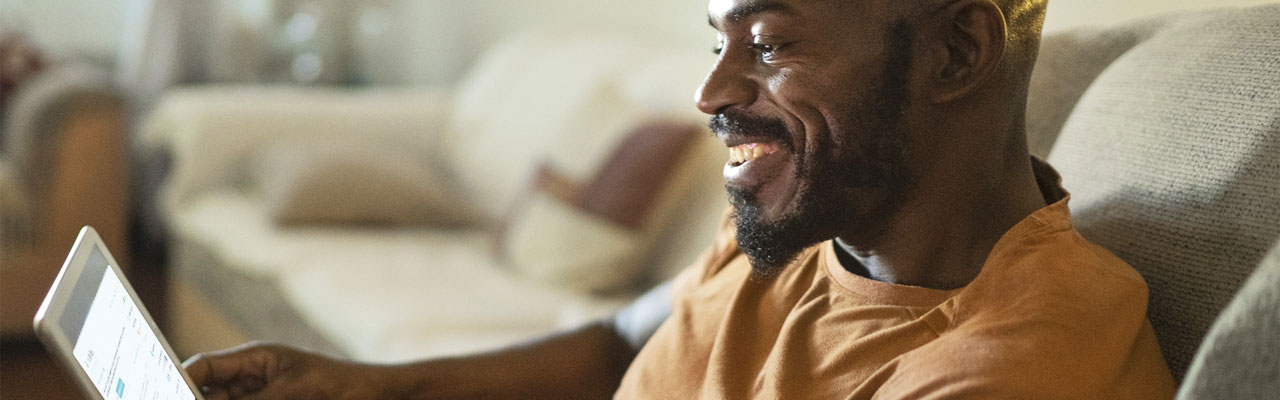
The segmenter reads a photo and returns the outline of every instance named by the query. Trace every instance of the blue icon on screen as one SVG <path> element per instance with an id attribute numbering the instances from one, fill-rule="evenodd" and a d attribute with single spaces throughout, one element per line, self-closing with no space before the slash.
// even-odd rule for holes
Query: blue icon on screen
<path id="1" fill-rule="evenodd" d="M 115 391 L 118 397 L 123 397 L 125 384 L 124 384 L 123 380 L 118 378 L 117 382 L 116 389 Z"/>

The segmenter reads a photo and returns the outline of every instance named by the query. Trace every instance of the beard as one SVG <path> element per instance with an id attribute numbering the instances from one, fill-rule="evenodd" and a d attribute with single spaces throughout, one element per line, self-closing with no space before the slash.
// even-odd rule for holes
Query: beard
<path id="1" fill-rule="evenodd" d="M 907 183 L 908 143 L 902 116 L 908 104 L 907 86 L 912 47 L 911 31 L 906 22 L 899 20 L 887 32 L 888 54 L 880 83 L 862 97 L 865 101 L 840 107 L 844 112 L 836 117 L 846 132 L 858 133 L 856 138 L 837 135 L 818 137 L 803 157 L 795 153 L 794 136 L 780 119 L 754 116 L 735 109 L 726 110 L 712 118 L 710 126 L 714 132 L 744 132 L 778 140 L 794 155 L 795 177 L 798 186 L 795 201 L 779 218 L 769 220 L 756 195 L 760 188 L 726 186 L 733 213 L 739 249 L 748 257 L 756 276 L 765 277 L 776 275 L 808 247 L 836 236 L 840 230 L 867 225 L 878 215 L 883 216 L 901 196 Z"/>

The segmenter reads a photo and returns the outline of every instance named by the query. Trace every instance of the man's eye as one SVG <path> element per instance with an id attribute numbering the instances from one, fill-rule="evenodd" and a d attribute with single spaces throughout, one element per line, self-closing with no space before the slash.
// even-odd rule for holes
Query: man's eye
<path id="1" fill-rule="evenodd" d="M 769 61 L 774 57 L 775 57 L 778 51 L 785 47 L 785 45 L 777 45 L 761 43 L 753 43 L 749 47 L 754 52 L 764 61 Z"/>

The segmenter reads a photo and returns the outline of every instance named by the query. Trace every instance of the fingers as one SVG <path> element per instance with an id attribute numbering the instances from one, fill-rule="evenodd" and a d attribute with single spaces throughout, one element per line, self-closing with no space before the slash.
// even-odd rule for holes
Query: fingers
<path id="1" fill-rule="evenodd" d="M 239 386 L 261 386 L 265 381 L 267 373 L 277 365 L 277 348 L 257 343 L 250 343 L 229 349 L 214 352 L 198 354 L 183 363 L 183 367 L 198 387 L 213 386 L 225 386 L 235 383 Z"/>
<path id="2" fill-rule="evenodd" d="M 255 400 L 329 397 L 347 388 L 350 383 L 361 383 L 353 372 L 353 367 L 322 356 L 283 346 L 252 343 L 225 350 L 196 355 L 182 364 L 184 369 L 209 400 L 237 399 Z M 347 385 L 335 384 L 340 381 Z"/>
<path id="3" fill-rule="evenodd" d="M 194 356 L 183 362 L 182 366 L 186 371 L 188 375 L 197 387 L 206 385 L 212 375 L 210 362 L 203 353 Z"/>

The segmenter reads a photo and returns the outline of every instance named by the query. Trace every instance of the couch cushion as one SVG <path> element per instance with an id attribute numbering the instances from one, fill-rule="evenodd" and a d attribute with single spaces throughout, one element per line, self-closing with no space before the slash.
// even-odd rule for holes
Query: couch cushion
<path id="1" fill-rule="evenodd" d="M 283 295 L 304 318 L 327 338 L 358 360 L 392 362 L 475 352 L 584 323 L 610 314 L 625 303 L 627 299 L 609 299 L 570 293 L 527 280 L 501 268 L 490 255 L 486 235 L 474 232 L 422 231 L 418 243 L 373 245 L 362 251 L 327 252 L 311 254 L 301 260 L 307 267 L 280 275 L 278 284 Z"/>
<path id="2" fill-rule="evenodd" d="M 426 90 L 384 90 L 354 91 L 345 89 L 311 87 L 203 86 L 172 89 L 140 127 L 137 139 L 141 151 L 167 151 L 174 163 L 165 177 L 160 200 L 166 217 L 173 218 L 176 210 L 205 192 L 241 188 L 248 180 L 250 161 L 259 149 L 283 142 L 344 140 L 383 143 L 431 152 L 433 160 L 441 157 L 433 152 L 450 103 L 441 92 Z"/>
<path id="3" fill-rule="evenodd" d="M 570 176 L 584 180 L 637 122 L 650 117 L 672 114 L 673 105 L 693 109 L 688 99 L 706 65 L 694 58 L 682 57 L 686 49 L 656 46 L 642 41 L 601 33 L 532 32 L 507 39 L 486 54 L 459 89 L 450 128 L 443 149 L 451 154 L 450 165 L 465 185 L 471 201 L 493 219 L 500 218 L 509 208 L 541 160 L 551 158 Z M 651 78 L 684 83 L 680 85 L 654 83 L 647 88 L 681 87 L 680 91 L 638 90 L 634 72 L 651 63 L 672 70 L 686 69 L 672 76 L 655 76 Z"/>
<path id="4" fill-rule="evenodd" d="M 1170 22 L 1115 61 L 1087 90 L 1065 125 L 1048 160 L 1060 170 L 1066 188 L 1074 193 L 1072 207 L 1078 227 L 1086 237 L 1107 248 L 1136 267 L 1145 276 L 1151 291 L 1149 315 L 1175 377 L 1181 377 L 1200 341 L 1214 319 L 1280 233 L 1280 73 L 1280 4 L 1247 9 L 1189 16 Z"/>
<path id="5" fill-rule="evenodd" d="M 458 200 L 453 182 L 432 163 L 430 155 L 418 149 L 351 138 L 342 140 L 301 140 L 283 141 L 261 150 L 255 159 L 256 167 L 252 171 L 270 217 L 277 224 L 292 225 L 349 224 L 374 225 L 407 225 L 428 224 L 459 225 L 476 220 L 466 203 Z"/>
<path id="6" fill-rule="evenodd" d="M 213 192 L 183 205 L 173 226 L 181 248 L 199 247 L 199 258 L 175 260 L 179 275 L 196 280 L 207 291 L 220 290 L 211 297 L 233 314 L 233 320 L 256 325 L 244 329 L 258 338 L 281 340 L 280 335 L 300 329 L 285 322 L 260 320 L 295 314 L 319 335 L 319 342 L 333 345 L 340 353 L 364 361 L 390 362 L 484 350 L 602 317 L 625 305 L 629 298 L 605 298 L 564 292 L 528 281 L 498 267 L 489 250 L 491 233 L 484 229 L 450 229 L 325 226 L 280 227 L 271 223 L 261 203 L 240 193 Z M 205 286 L 238 282 L 253 285 L 232 288 Z M 243 305 L 268 300 L 246 313 Z M 225 299 L 244 293 L 244 299 Z"/>
<path id="7" fill-rule="evenodd" d="M 1178 399 L 1260 399 L 1273 397 L 1280 393 L 1280 243 L 1277 243 L 1269 255 L 1257 269 L 1213 326 L 1196 356 L 1187 374 L 1187 378 L 1179 392 Z"/>
<path id="8" fill-rule="evenodd" d="M 1029 88 L 1027 107 L 1027 138 L 1031 153 L 1044 158 L 1049 154 L 1068 117 L 1081 97 L 1100 73 L 1119 57 L 1147 38 L 1166 22 L 1171 17 L 1160 17 L 1113 28 L 1091 27 L 1044 35 Z"/>

